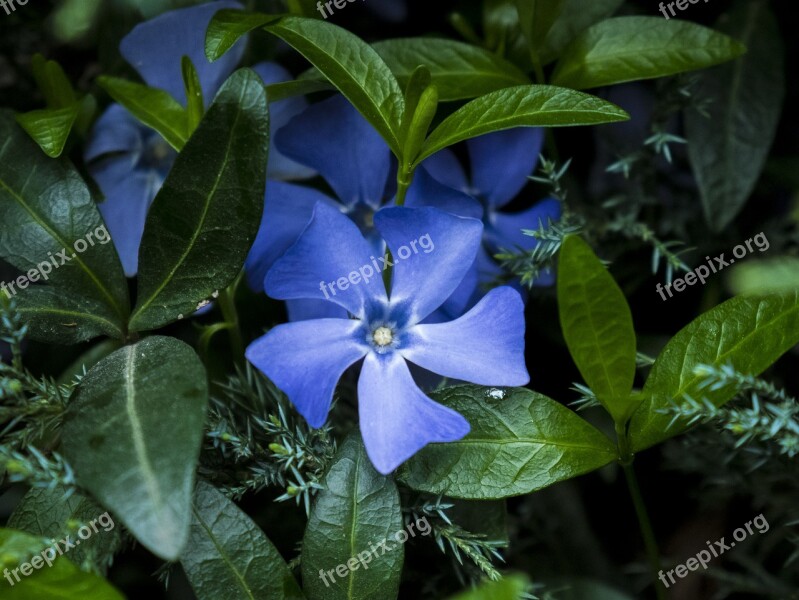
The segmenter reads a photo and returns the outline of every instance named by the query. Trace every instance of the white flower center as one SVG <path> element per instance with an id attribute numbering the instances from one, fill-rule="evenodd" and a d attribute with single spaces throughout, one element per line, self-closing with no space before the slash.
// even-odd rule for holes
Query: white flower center
<path id="1" fill-rule="evenodd" d="M 393 340 L 393 335 L 392 330 L 384 326 L 382 326 L 373 331 L 373 339 L 375 343 L 379 346 L 383 347 L 387 346 L 391 344 Z"/>

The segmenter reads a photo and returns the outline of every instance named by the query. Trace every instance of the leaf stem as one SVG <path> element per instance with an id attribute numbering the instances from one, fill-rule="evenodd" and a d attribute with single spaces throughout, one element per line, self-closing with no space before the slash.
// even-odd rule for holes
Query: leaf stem
<path id="1" fill-rule="evenodd" d="M 240 274 L 233 283 L 227 288 L 221 291 L 219 297 L 219 305 L 226 323 L 233 353 L 235 362 L 243 362 L 244 358 L 244 347 L 243 340 L 240 329 L 239 319 L 235 303 L 235 296 L 236 290 L 241 279 Z"/>
<path id="2" fill-rule="evenodd" d="M 397 173 L 397 192 L 395 202 L 396 206 L 402 206 L 404 205 L 408 189 L 412 183 L 416 170 L 408 165 L 401 165 Z"/>

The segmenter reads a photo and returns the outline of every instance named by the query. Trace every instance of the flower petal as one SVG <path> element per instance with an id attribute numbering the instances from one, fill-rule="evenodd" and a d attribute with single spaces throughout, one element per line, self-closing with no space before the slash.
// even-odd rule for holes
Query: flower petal
<path id="1" fill-rule="evenodd" d="M 205 34 L 211 19 L 216 12 L 225 9 L 244 9 L 238 1 L 220 0 L 197 6 L 169 11 L 155 18 L 139 24 L 123 38 L 120 44 L 120 52 L 127 62 L 134 67 L 148 85 L 166 91 L 182 104 L 186 104 L 181 62 L 184 55 L 189 57 L 197 71 L 206 103 L 209 104 L 222 84 L 242 58 L 246 44 L 243 38 L 225 55 L 213 63 L 209 62 L 205 54 Z"/>
<path id="2" fill-rule="evenodd" d="M 390 248 L 394 260 L 391 305 L 406 305 L 409 323 L 418 323 L 443 304 L 463 280 L 473 262 L 481 242 L 483 228 L 481 222 L 476 219 L 459 217 L 434 208 L 391 207 L 382 210 L 375 215 L 375 224 Z"/>
<path id="3" fill-rule="evenodd" d="M 321 203 L 317 203 L 311 220 L 297 241 L 270 269 L 265 279 L 265 289 L 268 295 L 277 299 L 309 299 L 328 300 L 341 306 L 356 316 L 363 317 L 367 308 L 376 304 L 385 304 L 387 300 L 381 274 L 370 267 L 373 276 L 357 284 L 350 285 L 347 279 L 350 274 L 373 264 L 374 257 L 371 252 L 371 248 L 355 224 L 338 210 Z M 324 285 L 340 283 L 340 285 Z"/>
<path id="4" fill-rule="evenodd" d="M 107 199 L 97 206 L 104 219 L 122 264 L 126 277 L 133 277 L 137 274 L 139 248 L 143 233 L 148 210 L 163 182 L 162 178 L 154 171 L 141 172 L 136 171 L 116 185 L 108 188 L 99 183 Z"/>
<path id="5" fill-rule="evenodd" d="M 453 152 L 448 149 L 444 149 L 425 160 L 422 164 L 429 174 L 439 182 L 454 189 L 465 192 L 470 189 L 470 183 L 466 174 L 462 166 Z"/>
<path id="6" fill-rule="evenodd" d="M 340 200 L 348 206 L 360 201 L 375 208 L 379 207 L 383 199 L 391 165 L 390 150 L 380 136 L 343 96 L 338 95 L 313 105 L 292 120 L 276 134 L 276 147 L 288 157 L 318 171 L 332 187 Z"/>
<path id="7" fill-rule="evenodd" d="M 307 108 L 308 104 L 304 97 L 298 96 L 270 103 L 270 144 L 268 168 L 268 178 L 288 181 L 311 178 L 316 174 L 313 170 L 290 159 L 278 151 L 274 142 L 275 134 L 294 117 L 302 112 Z M 293 79 L 290 72 L 275 62 L 262 62 L 251 67 L 261 78 L 265 85 L 285 82 Z"/>
<path id="8" fill-rule="evenodd" d="M 483 209 L 479 202 L 470 196 L 453 188 L 441 183 L 430 175 L 423 166 L 416 171 L 413 183 L 408 190 L 406 197 L 405 206 L 411 208 L 424 206 L 433 207 L 458 216 L 481 219 L 483 215 Z"/>
<path id="9" fill-rule="evenodd" d="M 143 149 L 143 143 L 142 130 L 145 129 L 128 111 L 118 104 L 111 104 L 95 123 L 84 152 L 84 161 L 89 162 L 109 153 L 131 153 L 131 166 L 135 163 Z"/>
<path id="10" fill-rule="evenodd" d="M 316 204 L 321 202 L 337 209 L 337 204 L 322 193 L 312 188 L 271 180 L 267 180 L 264 210 L 260 228 L 245 264 L 245 269 L 250 287 L 257 292 L 264 291 L 264 278 L 276 260 L 294 244 L 310 221 Z"/>
<path id="11" fill-rule="evenodd" d="M 520 213 L 508 214 L 510 213 L 493 212 L 491 216 L 491 226 L 486 228 L 486 238 L 495 251 L 501 249 L 513 250 L 519 248 L 527 250 L 536 247 L 539 242 L 535 237 L 524 234 L 522 229 L 535 230 L 542 226 L 547 227 L 550 220 L 554 222 L 560 219 L 562 212 L 562 205 L 558 200 L 551 198 L 539 202 L 529 209 Z"/>
<path id="12" fill-rule="evenodd" d="M 365 359 L 358 384 L 359 410 L 360 427 L 367 453 L 376 469 L 382 474 L 387 475 L 429 443 L 457 441 L 469 433 L 471 427 L 462 415 L 433 401 L 424 394 L 415 383 L 404 359 L 395 353 L 381 357 L 371 352 Z"/>
<path id="13" fill-rule="evenodd" d="M 346 319 L 322 319 L 280 325 L 251 344 L 246 350 L 246 358 L 282 390 L 312 427 L 319 428 L 324 424 L 330 408 L 335 387 L 345 370 L 366 354 L 367 346 L 355 336 L 361 325 L 358 321 Z"/>
<path id="14" fill-rule="evenodd" d="M 300 299 L 286 301 L 286 305 L 288 314 L 288 319 L 292 322 L 331 318 L 347 319 L 348 315 L 346 310 L 330 302 L 323 300 L 311 300 Z"/>
<path id="15" fill-rule="evenodd" d="M 503 206 L 512 200 L 528 182 L 528 176 L 532 174 L 539 159 L 544 137 L 542 128 L 517 128 L 492 133 L 468 140 L 473 186 L 492 206 L 499 207 Z"/>
<path id="16" fill-rule="evenodd" d="M 447 323 L 417 325 L 411 329 L 407 341 L 399 351 L 409 361 L 437 374 L 481 385 L 520 386 L 530 382 L 524 359 L 524 305 L 519 293 L 506 286 L 491 290 L 472 310 L 457 320 Z"/>

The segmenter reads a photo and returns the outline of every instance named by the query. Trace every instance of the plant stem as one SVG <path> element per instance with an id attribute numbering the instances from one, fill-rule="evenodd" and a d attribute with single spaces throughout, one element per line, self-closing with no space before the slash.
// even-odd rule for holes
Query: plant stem
<path id="1" fill-rule="evenodd" d="M 628 463 L 621 462 L 630 494 L 634 505 L 640 528 L 644 541 L 647 554 L 653 574 L 653 583 L 658 600 L 666 600 L 665 590 L 658 582 L 659 573 L 661 569 L 660 562 L 660 557 L 655 536 L 637 480 L 633 467 L 632 460 Z"/>
<path id="2" fill-rule="evenodd" d="M 229 325 L 228 331 L 235 362 L 243 362 L 244 356 L 244 346 L 239 324 L 239 320 L 235 302 L 235 294 L 240 278 L 239 276 L 229 287 L 221 291 L 219 297 L 219 305 L 226 323 Z"/>
<path id="3" fill-rule="evenodd" d="M 395 203 L 398 206 L 403 206 L 406 198 L 407 192 L 413 180 L 415 170 L 405 165 L 401 165 L 397 173 L 397 191 Z"/>

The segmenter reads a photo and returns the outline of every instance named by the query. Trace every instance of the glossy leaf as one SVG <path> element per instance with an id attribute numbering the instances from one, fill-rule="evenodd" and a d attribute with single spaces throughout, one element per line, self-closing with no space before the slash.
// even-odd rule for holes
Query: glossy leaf
<path id="1" fill-rule="evenodd" d="M 98 85 L 106 91 L 113 99 L 124 107 L 135 117 L 144 124 L 158 132 L 174 149 L 180 151 L 188 139 L 188 118 L 186 110 L 171 96 L 167 92 L 141 84 L 110 76 L 100 76 L 97 80 Z"/>
<path id="2" fill-rule="evenodd" d="M 737 371 L 757 376 L 778 360 L 780 356 L 799 343 L 799 291 L 787 294 L 762 297 L 736 297 L 701 315 L 672 338 L 660 354 L 652 368 L 643 389 L 644 401 L 633 415 L 629 429 L 634 451 L 645 449 L 685 430 L 688 425 L 679 420 L 669 427 L 672 416 L 656 412 L 682 402 L 686 394 L 698 401 L 705 397 L 718 407 L 732 399 L 735 390 L 726 387 L 718 389 L 700 389 L 701 377 L 693 371 L 701 364 L 720 367 L 730 363 Z"/>
<path id="3" fill-rule="evenodd" d="M 31 488 L 17 506 L 8 521 L 7 527 L 25 532 L 38 537 L 61 540 L 68 529 L 68 523 L 73 520 L 81 525 L 88 525 L 94 520 L 97 531 L 70 550 L 69 559 L 79 566 L 88 569 L 98 569 L 104 573 L 122 542 L 121 533 L 110 515 L 106 515 L 105 510 L 86 497 L 76 493 L 65 498 L 65 488 L 57 487 L 53 489 L 41 488 Z M 98 519 L 103 519 L 101 524 Z"/>
<path id="4" fill-rule="evenodd" d="M 210 484 L 198 482 L 194 496 L 189 540 L 180 560 L 198 600 L 255 600 L 263 598 L 273 600 L 302 600 L 304 597 L 285 562 L 275 547 L 256 524 L 230 500 Z"/>
<path id="5" fill-rule="evenodd" d="M 547 127 L 588 125 L 617 122 L 628 119 L 629 115 L 622 109 L 597 97 L 571 90 L 551 86 L 529 85 L 500 90 L 475 99 L 448 117 L 432 132 L 424 146 L 421 155 L 416 160 L 417 164 L 438 151 L 462 141 L 488 133 L 518 127 Z"/>
<path id="6" fill-rule="evenodd" d="M 12 587 L 5 579 L 0 583 L 3 587 L 2 596 L 4 600 L 74 600 L 78 597 L 82 600 L 124 600 L 123 596 L 105 580 L 97 575 L 81 571 L 65 556 L 57 556 L 49 567 L 41 553 L 51 547 L 52 541 L 10 529 L 0 529 L 0 553 L 3 557 L 3 568 L 9 570 L 9 575 L 14 583 Z M 31 571 L 26 577 L 23 571 L 18 571 L 20 581 L 16 581 L 12 571 L 22 564 L 26 564 L 25 571 Z M 31 562 L 37 554 L 39 569 L 34 569 Z M 47 556 L 51 555 L 53 551 L 47 551 Z"/>
<path id="7" fill-rule="evenodd" d="M 203 427 L 208 394 L 205 369 L 192 349 L 176 339 L 155 336 L 115 352 L 93 367 L 83 379 L 70 401 L 62 431 L 64 455 L 74 468 L 78 483 L 118 516 L 135 537 L 152 552 L 167 560 L 176 560 L 185 545 L 189 532 L 193 479 L 203 436 Z"/>
<path id="8" fill-rule="evenodd" d="M 397 78 L 401 86 L 405 87 L 415 69 L 420 65 L 424 65 L 430 70 L 433 82 L 438 88 L 439 100 L 443 102 L 474 98 L 496 90 L 530 83 L 529 78 L 513 64 L 498 56 L 476 46 L 446 39 L 428 38 L 403 38 L 378 42 L 372 45 Z"/>
<path id="9" fill-rule="evenodd" d="M 525 593 L 531 585 L 526 577 L 522 575 L 509 575 L 498 581 L 486 581 L 477 587 L 468 591 L 453 596 L 448 600 L 520 600 L 526 597 Z"/>
<path id="10" fill-rule="evenodd" d="M 617 450 L 607 437 L 566 407 L 542 395 L 523 388 L 502 389 L 466 385 L 448 388 L 430 395 L 433 399 L 463 414 L 471 425 L 472 431 L 462 440 L 444 444 L 431 444 L 408 461 L 399 471 L 399 480 L 416 490 L 468 499 L 496 499 L 525 494 L 602 467 L 617 458 Z"/>
<path id="11" fill-rule="evenodd" d="M 323 482 L 324 489 L 318 493 L 306 528 L 302 549 L 303 588 L 309 600 L 368 600 L 374 598 L 392 599 L 397 597 L 405 549 L 394 537 L 403 527 L 399 493 L 392 479 L 379 474 L 371 464 L 359 435 L 350 435 L 341 446 Z M 378 546 L 382 540 L 387 540 L 386 548 Z"/>
<path id="12" fill-rule="evenodd" d="M 78 115 L 80 106 L 77 102 L 67 107 L 58 109 L 47 109 L 37 110 L 17 115 L 17 121 L 50 158 L 58 158 L 62 153 L 66 142 Z"/>
<path id="13" fill-rule="evenodd" d="M 631 81 L 655 78 L 710 67 L 733 59 L 745 52 L 745 46 L 725 35 L 688 21 L 668 20 L 661 17 L 630 16 L 609 19 L 592 26 L 575 39 L 562 54 L 552 78 L 552 84 L 578 89 L 587 89 Z"/>
<path id="14" fill-rule="evenodd" d="M 214 15 L 206 31 L 205 48 L 206 57 L 212 62 L 218 59 L 231 49 L 239 39 L 251 32 L 262 27 L 268 23 L 275 21 L 279 16 L 260 13 L 252 13 L 236 10 L 221 10 Z"/>
<path id="15" fill-rule="evenodd" d="M 557 287 L 560 322 L 569 351 L 584 380 L 617 423 L 624 423 L 634 407 L 631 395 L 636 369 L 636 338 L 630 309 L 623 293 L 611 275 L 586 242 L 577 236 L 568 236 L 563 244 L 559 259 Z"/>
<path id="16" fill-rule="evenodd" d="M 559 17 L 552 26 L 547 35 L 544 43 L 540 50 L 540 58 L 543 64 L 547 64 L 555 60 L 576 37 L 590 26 L 609 17 L 619 9 L 625 0 L 563 0 L 563 7 Z"/>
<path id="17" fill-rule="evenodd" d="M 47 158 L 16 123 L 12 113 L 2 110 L 0 117 L 0 220 L 4 227 L 4 234 L 0 239 L 0 256 L 25 274 L 37 268 L 47 277 L 46 283 L 73 296 L 93 301 L 97 317 L 114 324 L 115 328 L 124 330 L 129 310 L 127 283 L 113 245 L 97 243 L 95 233 L 104 231 L 103 221 L 86 185 L 69 162 Z M 25 291 L 17 295 L 21 308 L 25 308 Z M 75 249 L 76 241 L 79 247 L 87 246 L 82 253 Z M 91 234 L 91 243 L 86 242 Z"/>
<path id="18" fill-rule="evenodd" d="M 179 155 L 148 213 L 140 251 L 139 270 L 139 297 L 129 326 L 138 331 L 158 328 L 194 312 L 200 303 L 230 284 L 239 273 L 257 232 L 263 207 L 269 134 L 267 101 L 262 82 L 252 70 L 243 69 L 233 74 L 224 85 L 185 148 Z"/>
<path id="19" fill-rule="evenodd" d="M 700 189 L 706 220 L 715 231 L 721 231 L 737 216 L 752 192 L 763 169 L 776 132 L 785 93 L 784 50 L 777 22 L 767 3 L 742 2 L 719 23 L 719 29 L 745 43 L 749 51 L 734 62 L 703 73 L 698 88 L 693 92 L 700 100 L 712 102 L 706 107 L 710 118 L 690 109 L 686 115 L 686 135 L 690 161 Z"/>

